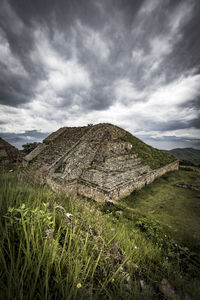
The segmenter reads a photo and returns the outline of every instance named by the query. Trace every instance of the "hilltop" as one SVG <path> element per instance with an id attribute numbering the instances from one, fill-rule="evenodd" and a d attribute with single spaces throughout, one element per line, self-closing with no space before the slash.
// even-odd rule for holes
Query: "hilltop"
<path id="1" fill-rule="evenodd" d="M 24 163 L 30 169 L 34 170 L 40 180 L 49 184 L 54 191 L 63 191 L 68 195 L 82 195 L 100 201 L 104 201 L 109 198 L 114 201 L 130 194 L 133 190 L 138 189 L 154 181 L 154 179 L 169 171 L 178 169 L 178 163 L 174 157 L 160 150 L 154 148 L 144 143 L 126 131 L 118 127 L 111 124 L 98 124 L 93 126 L 75 127 L 67 127 L 61 128 L 47 137 L 41 144 L 24 158 Z"/>

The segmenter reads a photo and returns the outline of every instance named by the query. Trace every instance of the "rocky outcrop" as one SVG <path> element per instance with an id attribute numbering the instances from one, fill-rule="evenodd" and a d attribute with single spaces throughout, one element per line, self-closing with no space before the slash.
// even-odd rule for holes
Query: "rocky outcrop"
<path id="1" fill-rule="evenodd" d="M 69 195 L 83 195 L 99 201 L 104 201 L 110 199 L 114 201 L 130 194 L 133 190 L 138 189 L 151 182 L 156 178 L 169 171 L 178 169 L 178 162 L 172 158 L 172 162 L 160 168 L 152 169 L 149 165 L 145 165 L 139 153 L 135 151 L 134 145 L 124 139 L 127 132 L 111 124 L 97 124 L 99 125 L 91 126 L 66 128 L 62 128 L 45 139 L 43 143 L 25 157 L 25 163 L 30 165 L 32 169 L 43 170 L 42 176 L 49 185 L 56 191 L 62 191 Z"/>

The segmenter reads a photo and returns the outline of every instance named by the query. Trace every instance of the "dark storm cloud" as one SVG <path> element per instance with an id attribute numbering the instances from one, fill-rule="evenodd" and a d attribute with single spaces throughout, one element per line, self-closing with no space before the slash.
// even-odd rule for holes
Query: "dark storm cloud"
<path id="1" fill-rule="evenodd" d="M 13 55 L 19 60 L 25 70 L 28 72 L 29 80 L 20 78 L 19 74 L 15 75 L 14 84 L 12 71 L 7 82 L 8 89 L 2 83 L 2 88 L 1 103 L 16 106 L 20 103 L 31 101 L 33 94 L 29 91 L 37 85 L 38 81 L 43 79 L 48 75 L 41 65 L 31 61 L 29 54 L 35 48 L 34 32 L 35 28 L 39 28 L 45 25 L 45 33 L 49 39 L 56 35 L 55 31 L 60 30 L 66 38 L 69 43 L 68 36 L 70 33 L 70 29 L 78 20 L 87 28 L 97 31 L 101 29 L 108 21 L 110 11 L 113 19 L 119 14 L 121 15 L 121 27 L 117 28 L 111 24 L 111 31 L 107 34 L 112 34 L 116 29 L 118 33 L 114 39 L 116 49 L 112 54 L 110 61 L 106 65 L 99 62 L 95 54 L 91 55 L 90 51 L 84 47 L 84 37 L 78 32 L 79 38 L 76 42 L 79 49 L 83 49 L 78 54 L 79 61 L 88 67 L 92 76 L 98 77 L 98 81 L 106 80 L 111 81 L 115 75 L 120 73 L 121 69 L 117 65 L 115 71 L 109 64 L 114 60 L 123 60 L 124 53 L 128 51 L 129 43 L 126 44 L 127 49 L 121 46 L 125 38 L 130 34 L 131 26 L 138 11 L 141 6 L 143 1 L 106 1 L 98 2 L 92 1 L 58 1 L 34 1 L 2 1 L 1 27 L 5 34 Z M 109 100 L 113 100 L 108 97 L 102 101 L 104 97 L 100 96 L 101 90 L 97 91 L 98 87 L 103 83 L 95 85 L 89 96 L 89 102 L 94 102 L 88 105 L 92 109 L 103 109 L 110 106 Z M 62 48 L 60 42 L 54 42 L 54 46 L 58 52 L 66 54 L 67 46 Z M 94 93 L 99 95 L 93 98 Z M 67 97 L 69 92 L 67 92 L 65 98 Z M 124 27 L 128 28 L 126 31 Z"/>
<path id="2" fill-rule="evenodd" d="M 173 52 L 173 55 L 170 56 L 171 63 L 176 66 L 177 71 L 182 72 L 192 68 L 196 68 L 196 72 L 198 72 L 199 74 L 200 68 L 200 45 L 199 41 L 200 29 L 199 25 L 200 11 L 200 1 L 195 1 L 197 2 L 193 2 L 194 9 L 193 10 L 193 15 L 191 19 L 191 21 L 186 24 L 185 25 L 183 29 L 184 36 L 180 41 L 175 48 Z"/>
<path id="3" fill-rule="evenodd" d="M 166 122 L 154 123 L 152 122 L 151 126 L 151 130 L 157 130 L 158 127 L 159 129 L 159 131 L 171 131 L 181 129 L 185 129 L 189 128 L 194 127 L 198 129 L 200 129 L 200 119 L 198 118 L 188 121 L 176 121 Z"/>
<path id="4" fill-rule="evenodd" d="M 159 130 L 160 132 L 193 129 L 199 129 L 198 113 L 199 107 L 199 78 L 200 54 L 199 31 L 200 5 L 199 1 L 168 0 L 164 1 L 154 0 L 103 0 L 99 1 L 91 0 L 84 1 L 80 0 L 34 0 L 1 0 L 0 6 L 0 104 L 2 104 L 2 114 L 10 116 L 20 132 L 24 131 L 24 127 L 44 131 L 50 131 L 56 126 L 64 126 L 63 122 L 73 125 L 82 122 L 89 122 L 118 120 L 119 125 L 126 126 L 134 130 L 139 128 L 147 132 Z M 4 131 L 11 130 L 8 122 L 6 127 L 6 117 L 2 117 L 2 127 Z M 166 101 L 170 101 L 168 114 L 165 119 Z M 20 119 L 20 115 L 25 118 L 25 123 Z M 121 116 L 115 107 L 121 110 Z M 159 103 L 163 101 L 163 108 Z M 36 135 L 37 131 L 32 134 Z"/>
<path id="5" fill-rule="evenodd" d="M 11 74 L 6 74 L 2 71 L 0 79 L 0 104 L 8 105 L 13 106 L 17 106 L 21 104 L 25 103 L 31 99 L 33 95 L 33 91 L 32 87 L 33 83 L 28 79 L 23 77 Z"/>

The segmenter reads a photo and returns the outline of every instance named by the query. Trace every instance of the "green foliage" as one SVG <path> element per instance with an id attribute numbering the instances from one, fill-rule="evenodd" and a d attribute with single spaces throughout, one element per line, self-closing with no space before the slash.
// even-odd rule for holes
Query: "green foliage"
<path id="1" fill-rule="evenodd" d="M 109 207 L 104 206 L 100 208 L 100 204 L 94 203 L 82 198 L 69 199 L 64 195 L 57 195 L 45 187 L 29 186 L 14 174 L 1 175 L 0 182 L 0 292 L 2 299 L 131 299 L 159 299 L 161 295 L 155 287 L 155 282 L 161 282 L 162 278 L 167 278 L 176 286 L 195 296 L 200 294 L 198 288 L 199 279 L 198 258 L 187 248 L 177 244 L 166 234 L 164 229 L 156 219 L 148 217 L 138 217 L 138 214 L 132 217 L 132 211 L 124 208 L 122 204 Z M 117 216 L 117 210 L 123 210 L 123 216 Z M 144 283 L 145 288 L 141 288 L 141 282 Z"/>
<path id="2" fill-rule="evenodd" d="M 123 139 L 127 142 L 131 143 L 133 147 L 133 149 L 142 159 L 142 164 L 147 165 L 148 165 L 153 169 L 159 168 L 176 160 L 177 159 L 173 156 L 161 150 L 154 148 L 147 144 L 143 142 L 139 139 L 127 132 L 124 138 Z"/>
<path id="3" fill-rule="evenodd" d="M 143 217 L 145 218 L 139 218 L 137 222 L 135 224 L 140 230 L 146 234 L 148 238 L 158 239 L 161 235 L 162 230 L 160 225 L 157 221 L 153 219 L 148 217 Z"/>
<path id="4" fill-rule="evenodd" d="M 187 166 L 195 166 L 192 162 L 184 160 L 182 160 L 178 163 L 180 163 L 180 165 Z"/>
<path id="5" fill-rule="evenodd" d="M 22 144 L 23 150 L 21 151 L 27 155 L 28 154 L 32 151 L 39 145 L 42 144 L 38 142 L 34 142 L 32 143 L 27 143 L 23 145 Z"/>

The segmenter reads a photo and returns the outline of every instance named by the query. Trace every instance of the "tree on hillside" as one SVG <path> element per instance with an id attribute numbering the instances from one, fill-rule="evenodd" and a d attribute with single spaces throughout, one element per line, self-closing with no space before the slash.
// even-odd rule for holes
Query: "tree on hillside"
<path id="1" fill-rule="evenodd" d="M 38 142 L 34 142 L 32 143 L 27 143 L 23 145 L 22 144 L 23 149 L 24 150 L 22 150 L 25 155 L 26 153 L 26 155 L 32 151 L 40 144 L 42 144 Z"/>

